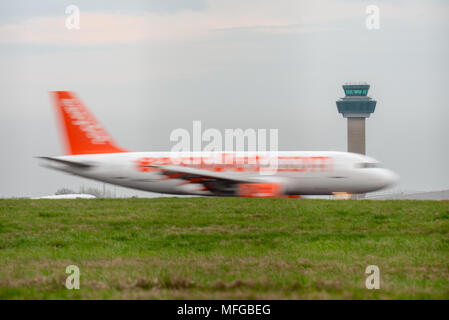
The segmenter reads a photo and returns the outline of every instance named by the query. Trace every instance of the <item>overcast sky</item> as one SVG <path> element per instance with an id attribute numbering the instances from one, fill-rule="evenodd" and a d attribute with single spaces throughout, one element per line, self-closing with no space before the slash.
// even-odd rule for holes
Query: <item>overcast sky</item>
<path id="1" fill-rule="evenodd" d="M 372 1 L 346 0 L 217 0 L 105 1 L 17 0 L 0 2 L 0 124 L 1 176 L 0 197 L 53 194 L 59 187 L 103 186 L 97 183 L 40 167 L 34 156 L 59 155 L 63 152 L 48 94 L 50 90 L 74 90 L 124 148 L 136 151 L 168 151 L 174 144 L 169 140 L 170 132 L 177 128 L 192 129 L 192 120 L 201 120 L 204 128 L 278 128 L 280 150 L 346 150 L 346 121 L 337 111 L 335 101 L 343 95 L 342 84 L 347 81 L 366 81 L 371 84 L 369 95 L 378 101 L 376 111 L 367 121 L 367 154 L 379 160 L 401 176 L 400 190 L 428 190 L 449 189 L 449 105 L 447 86 L 449 82 L 449 1 L 440 0 L 406 0 Z M 81 9 L 80 30 L 69 30 L 65 27 L 66 5 L 75 4 Z M 365 25 L 367 5 L 377 5 L 380 9 L 380 30 L 368 30 Z M 141 193 L 118 188 L 118 195 Z"/>

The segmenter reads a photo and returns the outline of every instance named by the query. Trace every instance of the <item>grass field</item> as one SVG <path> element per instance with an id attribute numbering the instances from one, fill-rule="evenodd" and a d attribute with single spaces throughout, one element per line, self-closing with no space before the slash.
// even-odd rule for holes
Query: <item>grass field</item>
<path id="1" fill-rule="evenodd" d="M 38 200 L 0 200 L 0 299 L 28 299 L 91 298 L 198 299 L 216 298 L 247 299 L 449 299 L 449 202 L 415 201 L 342 201 L 278 199 L 220 198 L 162 198 L 156 199 Z M 366 290 L 365 285 L 365 267 L 374 264 L 380 267 L 381 286 L 380 290 Z M 81 273 L 80 290 L 69 290 L 64 287 L 66 276 L 65 267 L 72 264 L 78 265 Z"/>

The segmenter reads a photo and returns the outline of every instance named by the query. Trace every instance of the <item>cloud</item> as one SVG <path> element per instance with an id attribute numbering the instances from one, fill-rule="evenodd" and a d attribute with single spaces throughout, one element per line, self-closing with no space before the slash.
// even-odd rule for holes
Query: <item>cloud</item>
<path id="1" fill-rule="evenodd" d="M 226 1 L 209 1 L 205 10 L 197 11 L 185 10 L 168 14 L 163 14 L 156 12 L 145 12 L 141 14 L 131 14 L 81 11 L 81 30 L 68 30 L 65 26 L 66 15 L 42 17 L 37 17 L 13 24 L 0 26 L 0 43 L 50 44 L 55 45 L 91 45 L 137 43 L 144 41 L 175 41 L 188 39 L 209 37 L 216 31 L 239 29 L 250 29 L 255 32 L 266 33 L 303 33 L 320 31 L 330 27 L 333 22 L 356 18 L 364 22 L 366 6 L 372 2 L 335 1 L 327 0 L 304 1 L 280 0 L 276 2 L 264 0 L 255 1 L 243 1 L 230 0 Z M 381 10 L 381 19 L 411 20 L 424 23 L 439 21 L 447 17 L 449 5 L 431 1 L 425 4 L 421 2 L 411 1 L 406 3 L 389 3 L 377 2 Z"/>
<path id="2" fill-rule="evenodd" d="M 13 24 L 0 27 L 0 41 L 4 43 L 20 43 L 66 45 L 93 45 L 115 43 L 132 43 L 143 41 L 179 40 L 210 35 L 215 30 L 220 30 L 232 28 L 241 28 L 260 27 L 269 28 L 286 27 L 296 22 L 292 20 L 253 16 L 247 17 L 240 15 L 229 17 L 222 15 L 209 15 L 197 12 L 183 12 L 168 16 L 151 13 L 147 13 L 137 16 L 131 15 L 104 13 L 81 13 L 80 30 L 70 30 L 65 27 L 65 17 L 43 17 L 31 19 L 17 24 Z"/>
<path id="3" fill-rule="evenodd" d="M 137 43 L 144 41 L 175 41 L 187 39 L 208 37 L 219 31 L 235 29 L 251 29 L 255 32 L 265 33 L 308 32 L 315 30 L 307 25 L 308 21 L 304 18 L 309 12 L 310 3 L 303 5 L 298 5 L 299 1 L 283 0 L 278 3 L 262 0 L 256 2 L 250 1 L 208 1 L 206 9 L 199 11 L 186 10 L 165 14 L 157 12 L 144 12 L 140 14 L 99 12 L 89 12 L 81 11 L 80 22 L 80 30 L 68 30 L 65 26 L 66 15 L 37 17 L 13 24 L 0 26 L 0 43 L 17 43 L 63 45 L 91 45 Z M 347 15 L 350 10 L 340 10 Z M 314 5 L 312 11 L 316 11 Z M 301 20 L 305 20 L 304 24 Z"/>

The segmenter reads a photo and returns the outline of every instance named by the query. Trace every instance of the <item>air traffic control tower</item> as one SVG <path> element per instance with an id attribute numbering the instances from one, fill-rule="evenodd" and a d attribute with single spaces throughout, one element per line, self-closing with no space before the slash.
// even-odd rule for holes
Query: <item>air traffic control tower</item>
<path id="1" fill-rule="evenodd" d="M 376 101 L 367 96 L 370 85 L 364 82 L 362 83 L 344 83 L 343 88 L 346 96 L 337 101 L 336 101 L 338 112 L 342 114 L 344 118 L 347 118 L 347 144 L 348 152 L 363 154 L 365 154 L 366 149 L 365 144 L 365 119 L 369 117 L 371 113 L 375 112 Z"/>

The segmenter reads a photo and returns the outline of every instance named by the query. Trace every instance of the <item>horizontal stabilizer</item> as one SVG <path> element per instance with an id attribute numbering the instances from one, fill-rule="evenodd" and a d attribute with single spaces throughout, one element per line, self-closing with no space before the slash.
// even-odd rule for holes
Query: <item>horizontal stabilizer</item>
<path id="1" fill-rule="evenodd" d="M 74 168 L 81 169 L 88 169 L 92 167 L 92 165 L 84 163 L 66 160 L 61 159 L 57 158 L 49 157 L 38 157 L 38 158 L 55 162 L 62 164 L 64 164 Z"/>

